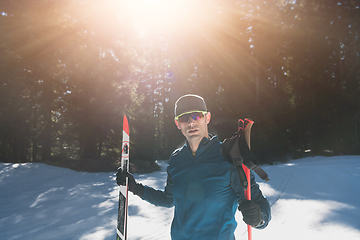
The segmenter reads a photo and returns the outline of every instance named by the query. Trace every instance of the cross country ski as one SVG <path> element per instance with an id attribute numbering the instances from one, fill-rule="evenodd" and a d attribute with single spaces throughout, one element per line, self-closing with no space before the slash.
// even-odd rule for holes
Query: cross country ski
<path id="1" fill-rule="evenodd" d="M 119 200 L 118 211 L 117 232 L 117 240 L 127 240 L 127 231 L 128 209 L 128 178 L 126 178 L 126 181 L 124 186 L 119 186 Z M 128 120 L 126 116 L 124 116 L 123 121 L 123 128 L 122 143 L 121 166 L 122 171 L 124 171 L 128 172 L 129 170 L 129 127 Z"/>

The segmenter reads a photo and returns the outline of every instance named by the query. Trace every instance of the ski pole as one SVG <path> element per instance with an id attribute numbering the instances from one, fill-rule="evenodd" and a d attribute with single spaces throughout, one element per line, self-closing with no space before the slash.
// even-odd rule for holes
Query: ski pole
<path id="1" fill-rule="evenodd" d="M 238 129 L 239 131 L 243 130 L 245 132 L 245 136 L 246 142 L 250 150 L 250 131 L 253 123 L 255 123 L 252 120 L 246 119 L 245 120 L 239 119 L 238 124 Z M 247 189 L 244 189 L 245 199 L 247 200 L 251 200 L 251 190 L 250 173 L 250 169 L 243 164 L 242 165 L 243 170 L 244 170 L 248 185 L 247 184 Z M 252 240 L 252 229 L 251 225 L 247 225 L 248 236 L 248 240 Z"/>
<path id="2" fill-rule="evenodd" d="M 247 179 L 248 185 L 246 190 L 244 189 L 245 196 L 246 200 L 251 200 L 251 190 L 250 173 L 250 169 L 248 168 L 243 164 L 242 166 L 243 168 Z M 252 240 L 252 227 L 249 225 L 247 225 L 248 236 L 248 240 Z"/>

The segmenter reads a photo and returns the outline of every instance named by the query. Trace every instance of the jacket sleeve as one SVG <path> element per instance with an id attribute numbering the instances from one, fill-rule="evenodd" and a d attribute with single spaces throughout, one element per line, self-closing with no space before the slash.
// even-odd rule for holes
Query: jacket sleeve
<path id="1" fill-rule="evenodd" d="M 256 227 L 258 229 L 262 229 L 266 227 L 271 219 L 271 210 L 270 205 L 267 199 L 263 195 L 259 187 L 259 186 L 255 181 L 255 177 L 252 171 L 250 171 L 251 193 L 251 200 L 259 204 L 264 222 L 265 223 L 261 225 Z M 240 181 L 236 168 L 232 166 L 230 173 L 231 175 L 231 185 L 238 198 L 241 199 L 245 200 L 244 190 L 241 185 Z"/>
<path id="2" fill-rule="evenodd" d="M 170 207 L 174 206 L 173 196 L 172 189 L 172 179 L 170 174 L 168 172 L 167 176 L 167 180 L 166 185 L 164 191 L 160 190 L 157 190 L 153 188 L 148 186 L 144 186 L 145 188 L 144 194 L 142 198 L 144 200 L 156 206 L 161 206 L 170 208 Z"/>

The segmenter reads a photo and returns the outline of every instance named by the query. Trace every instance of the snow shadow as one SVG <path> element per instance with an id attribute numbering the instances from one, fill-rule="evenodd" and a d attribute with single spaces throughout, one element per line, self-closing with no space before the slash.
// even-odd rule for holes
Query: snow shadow
<path id="1" fill-rule="evenodd" d="M 312 157 L 298 160 L 294 160 L 286 164 L 282 164 L 270 166 L 262 166 L 271 179 L 268 183 L 264 183 L 257 175 L 256 180 L 260 185 L 263 192 L 267 197 L 274 210 L 281 210 L 282 206 L 286 205 L 286 201 L 296 200 L 292 208 L 296 208 L 309 209 L 298 213 L 293 219 L 305 218 L 314 219 L 313 215 L 318 213 L 318 221 L 314 223 L 317 227 L 324 224 L 340 224 L 351 228 L 360 230 L 359 214 L 360 210 L 360 191 L 358 185 L 360 181 L 360 156 L 350 156 L 348 157 Z M 306 208 L 300 206 L 306 206 Z"/>
<path id="2" fill-rule="evenodd" d="M 91 173 L 77 172 L 72 170 L 54 167 L 43 164 L 25 163 L 27 164 L 1 164 L 0 173 L 0 205 L 8 207 L 2 207 L 0 211 L 0 229 L 1 235 L 0 239 L 62 239 L 85 239 L 91 236 L 96 237 L 92 239 L 103 239 L 104 236 L 115 236 L 116 217 L 117 199 L 116 191 L 117 187 L 113 176 L 108 173 Z M 98 231 L 102 237 L 96 238 Z M 109 218 L 114 220 L 109 222 Z"/>

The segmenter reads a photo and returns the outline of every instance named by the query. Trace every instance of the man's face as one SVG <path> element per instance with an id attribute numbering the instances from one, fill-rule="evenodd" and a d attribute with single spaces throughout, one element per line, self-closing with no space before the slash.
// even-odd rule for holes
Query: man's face
<path id="1" fill-rule="evenodd" d="M 186 138 L 189 141 L 201 141 L 204 137 L 208 137 L 208 130 L 207 125 L 210 121 L 211 116 L 210 112 L 205 113 L 207 114 L 200 114 L 201 117 L 193 117 L 195 118 L 185 116 L 186 121 L 182 121 L 180 120 L 184 120 L 184 118 L 182 119 L 175 120 L 175 124 L 177 125 L 178 129 L 180 129 L 182 133 Z"/>

